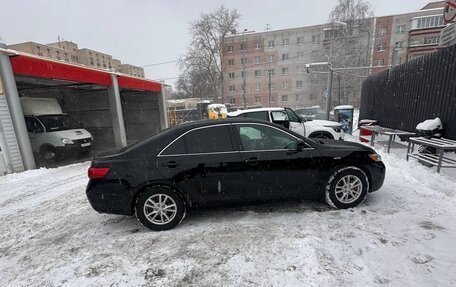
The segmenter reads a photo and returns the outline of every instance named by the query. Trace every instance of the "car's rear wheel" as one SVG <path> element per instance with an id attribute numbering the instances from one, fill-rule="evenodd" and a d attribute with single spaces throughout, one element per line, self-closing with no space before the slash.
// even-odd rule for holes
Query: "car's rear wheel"
<path id="1" fill-rule="evenodd" d="M 360 169 L 356 167 L 350 166 L 337 169 L 331 176 L 326 187 L 325 196 L 326 202 L 334 208 L 345 209 L 354 207 L 358 205 L 366 198 L 369 188 L 369 183 L 366 174 Z"/>
<path id="2" fill-rule="evenodd" d="M 152 230 L 157 231 L 168 230 L 173 228 L 181 222 L 185 214 L 185 206 L 183 201 L 176 191 L 168 187 L 162 186 L 155 186 L 146 189 L 139 197 L 136 204 L 136 214 L 139 221 L 146 227 Z"/>

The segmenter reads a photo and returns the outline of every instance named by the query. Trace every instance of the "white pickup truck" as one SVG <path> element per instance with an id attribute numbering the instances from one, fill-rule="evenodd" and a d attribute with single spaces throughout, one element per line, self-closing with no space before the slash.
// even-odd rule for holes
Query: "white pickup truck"
<path id="1" fill-rule="evenodd" d="M 299 116 L 290 108 L 257 108 L 255 109 L 238 110 L 228 114 L 229 117 L 245 117 L 259 119 L 282 125 L 294 132 L 309 138 L 318 138 L 342 140 L 344 139 L 344 133 L 341 124 L 333 121 L 319 120 L 307 120 Z"/>

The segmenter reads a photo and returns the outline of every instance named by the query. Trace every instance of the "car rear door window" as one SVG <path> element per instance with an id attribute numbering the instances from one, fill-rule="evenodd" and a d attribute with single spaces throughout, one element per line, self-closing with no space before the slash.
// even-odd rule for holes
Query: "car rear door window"
<path id="1" fill-rule="evenodd" d="M 188 154 L 208 153 L 225 152 L 229 152 L 233 151 L 233 147 L 231 139 L 229 125 L 225 125 L 223 126 L 219 126 L 207 127 L 193 130 L 184 136 L 185 142 L 187 149 Z"/>
<path id="2" fill-rule="evenodd" d="M 185 144 L 184 139 L 185 138 L 181 137 L 175 141 L 162 152 L 162 155 L 178 155 L 185 154 L 186 150 L 185 149 Z"/>

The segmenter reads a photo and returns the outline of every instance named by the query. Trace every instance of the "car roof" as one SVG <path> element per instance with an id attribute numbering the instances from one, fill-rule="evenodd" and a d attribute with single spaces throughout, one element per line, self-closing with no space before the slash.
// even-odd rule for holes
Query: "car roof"
<path id="1" fill-rule="evenodd" d="M 192 129 L 198 127 L 208 126 L 221 124 L 242 123 L 265 123 L 270 124 L 269 122 L 257 119 L 249 118 L 226 118 L 224 119 L 200 120 L 189 122 L 185 122 L 177 125 L 173 128 L 188 129 Z"/>

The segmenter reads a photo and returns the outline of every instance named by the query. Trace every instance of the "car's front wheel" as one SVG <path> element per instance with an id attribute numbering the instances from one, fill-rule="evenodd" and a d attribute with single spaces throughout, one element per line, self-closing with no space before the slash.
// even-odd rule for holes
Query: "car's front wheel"
<path id="1" fill-rule="evenodd" d="M 366 198 L 369 188 L 369 183 L 366 174 L 360 169 L 353 166 L 338 168 L 331 176 L 326 186 L 325 197 L 326 202 L 334 208 L 345 209 L 354 207 L 358 205 Z"/>
<path id="2" fill-rule="evenodd" d="M 185 206 L 183 201 L 176 191 L 166 186 L 155 186 L 146 189 L 139 197 L 136 204 L 136 214 L 139 221 L 146 227 L 155 231 L 159 231 L 172 229 L 180 223 L 185 215 Z"/>

